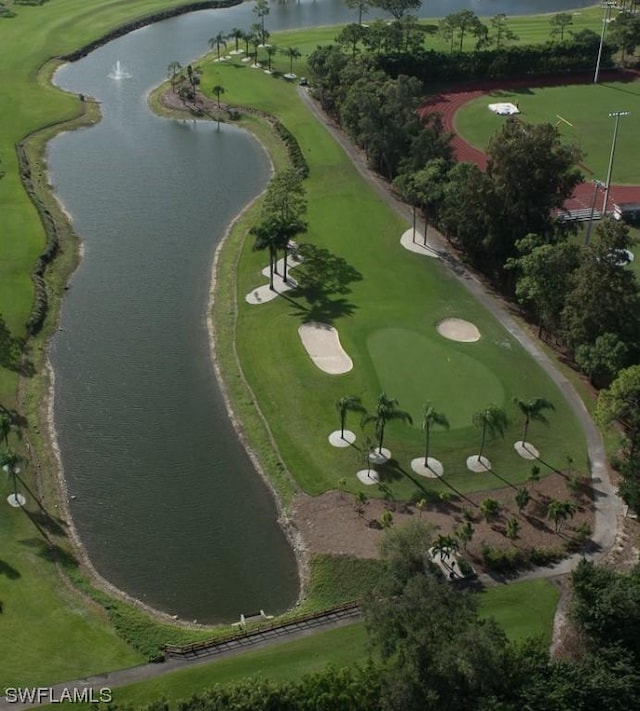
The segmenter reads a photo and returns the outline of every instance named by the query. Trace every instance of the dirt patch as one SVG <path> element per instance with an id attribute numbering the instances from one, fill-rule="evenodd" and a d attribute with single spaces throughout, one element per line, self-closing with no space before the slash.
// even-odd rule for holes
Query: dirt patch
<path id="1" fill-rule="evenodd" d="M 451 533 L 470 516 L 475 532 L 467 551 L 475 568 L 482 572 L 481 553 L 482 541 L 492 546 L 507 548 L 512 545 L 519 548 L 542 547 L 561 548 L 575 533 L 575 529 L 583 523 L 593 526 L 593 504 L 587 487 L 573 497 L 567 490 L 567 477 L 563 474 L 552 474 L 534 485 L 528 486 L 532 499 L 523 512 L 519 512 L 514 498 L 516 489 L 512 487 L 455 497 L 448 501 L 428 504 L 421 512 L 418 507 L 400 502 L 370 499 L 360 513 L 356 508 L 354 495 L 346 492 L 331 491 L 316 497 L 300 493 L 294 500 L 293 515 L 310 554 L 351 555 L 366 558 L 376 558 L 383 531 L 379 521 L 385 509 L 392 512 L 394 525 L 400 525 L 416 517 L 436 525 L 440 533 Z M 574 500 L 578 509 L 573 519 L 568 521 L 556 534 L 553 522 L 546 519 L 546 506 L 550 499 Z M 498 500 L 503 508 L 500 515 L 493 523 L 488 523 L 480 516 L 479 503 L 489 497 Z M 506 522 L 515 517 L 520 525 L 519 535 L 513 542 L 506 537 Z"/>

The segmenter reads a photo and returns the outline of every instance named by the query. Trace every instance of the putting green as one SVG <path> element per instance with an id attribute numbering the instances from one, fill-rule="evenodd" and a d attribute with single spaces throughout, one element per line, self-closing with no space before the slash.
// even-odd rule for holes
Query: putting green
<path id="1" fill-rule="evenodd" d="M 490 403 L 502 405 L 505 399 L 505 392 L 497 376 L 483 364 L 471 355 L 475 344 L 441 344 L 411 330 L 399 328 L 388 328 L 375 331 L 367 338 L 367 347 L 382 389 L 399 400 L 401 409 L 408 411 L 414 419 L 414 427 L 421 428 L 421 415 L 424 403 L 428 400 L 439 410 L 447 414 L 451 429 L 469 427 L 473 413 Z"/>

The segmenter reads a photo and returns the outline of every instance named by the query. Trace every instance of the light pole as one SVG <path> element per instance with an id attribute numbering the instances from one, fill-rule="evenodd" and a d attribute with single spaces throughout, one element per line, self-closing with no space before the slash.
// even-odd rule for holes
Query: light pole
<path id="1" fill-rule="evenodd" d="M 593 225 L 597 195 L 599 189 L 603 190 L 606 187 L 604 183 L 594 178 L 594 191 L 593 198 L 591 206 L 590 214 L 589 223 L 587 227 L 585 238 L 585 245 L 589 245 Z"/>
<path id="2" fill-rule="evenodd" d="M 606 33 L 606 29 L 610 18 L 611 9 L 617 6 L 616 1 L 608 1 L 601 4 L 604 10 L 602 24 L 602 29 L 594 77 L 594 84 L 598 83 L 599 72 L 604 41 Z"/>
<path id="3" fill-rule="evenodd" d="M 612 171 L 615 151 L 618 131 L 619 119 L 622 116 L 626 116 L 630 115 L 630 111 L 617 111 L 609 113 L 609 117 L 615 117 L 614 129 L 610 156 L 607 174 L 605 194 L 602 213 L 606 216 L 611 180 Z"/>

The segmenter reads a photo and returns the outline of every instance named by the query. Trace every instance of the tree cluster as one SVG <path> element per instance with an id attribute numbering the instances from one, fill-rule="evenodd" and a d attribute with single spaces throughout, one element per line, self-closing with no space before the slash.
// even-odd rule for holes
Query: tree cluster
<path id="1" fill-rule="evenodd" d="M 608 389 L 601 391 L 597 402 L 596 417 L 599 422 L 606 424 L 616 421 L 622 424 L 624 434 L 621 453 L 617 459 L 616 466 L 622 477 L 619 493 L 627 504 L 636 512 L 640 512 L 640 365 L 636 364 L 620 371 L 617 377 Z"/>
<path id="2" fill-rule="evenodd" d="M 393 79 L 371 65 L 367 58 L 350 59 L 334 46 L 317 49 L 310 58 L 309 65 L 314 77 L 315 90 L 325 110 L 337 119 L 351 138 L 365 153 L 371 167 L 391 180 L 400 174 L 424 166 L 432 159 L 442 159 L 448 167 L 452 160 L 450 137 L 444 133 L 439 117 L 418 112 L 424 97 L 423 86 L 417 79 L 403 75 Z"/>
<path id="3" fill-rule="evenodd" d="M 627 251 L 633 244 L 626 224 L 606 218 L 597 227 L 595 240 L 582 246 L 567 240 L 560 231 L 554 236 L 528 235 L 516 243 L 517 256 L 507 259 L 506 266 L 515 272 L 515 296 L 539 327 L 540 335 L 551 334 L 596 387 L 607 387 L 622 369 L 638 362 L 640 355 L 640 290 L 634 273 L 627 268 Z"/>
<path id="4" fill-rule="evenodd" d="M 284 282 L 288 281 L 287 268 L 291 239 L 307 230 L 307 224 L 305 220 L 306 210 L 306 197 L 301 175 L 296 169 L 290 169 L 276 174 L 270 182 L 263 204 L 261 219 L 259 223 L 251 228 L 250 233 L 255 237 L 254 250 L 268 250 L 269 254 L 270 289 L 274 290 L 274 274 L 278 274 L 278 252 L 282 251 L 283 259 L 282 272 L 281 276 Z"/>

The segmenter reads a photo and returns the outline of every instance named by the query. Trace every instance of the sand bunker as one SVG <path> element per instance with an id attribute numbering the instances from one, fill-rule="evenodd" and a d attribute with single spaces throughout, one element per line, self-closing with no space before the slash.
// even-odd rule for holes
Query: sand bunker
<path id="1" fill-rule="evenodd" d="M 460 342 L 475 342 L 479 340 L 481 335 L 477 327 L 472 323 L 462 319 L 456 318 L 447 318 L 438 323 L 437 330 L 439 334 L 448 339 Z"/>
<path id="2" fill-rule="evenodd" d="M 438 258 L 439 254 L 435 246 L 428 238 L 425 245 L 424 236 L 420 231 L 416 230 L 415 235 L 412 227 L 403 233 L 401 237 L 401 245 L 406 249 L 415 253 L 421 254 L 429 257 Z"/>
<path id="3" fill-rule="evenodd" d="M 337 330 L 327 324 L 315 322 L 310 322 L 300 326 L 298 330 L 302 343 L 315 365 L 320 369 L 329 374 L 342 374 L 350 371 L 353 367 L 353 362 L 341 346 Z"/>

